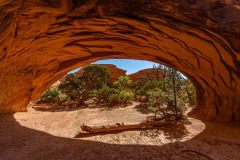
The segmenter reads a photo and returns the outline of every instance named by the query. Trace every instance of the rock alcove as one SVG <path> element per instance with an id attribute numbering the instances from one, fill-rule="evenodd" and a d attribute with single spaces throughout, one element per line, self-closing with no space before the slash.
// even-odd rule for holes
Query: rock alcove
<path id="1" fill-rule="evenodd" d="M 0 112 L 5 113 L 25 111 L 29 102 L 34 100 L 47 88 L 69 71 L 97 60 L 109 58 L 123 58 L 147 60 L 160 63 L 179 70 L 190 78 L 197 88 L 197 107 L 192 111 L 192 115 L 204 120 L 221 121 L 240 121 L 240 3 L 235 0 L 136 0 L 36 0 L 26 1 L 2 0 L 0 4 L 0 103 Z"/>

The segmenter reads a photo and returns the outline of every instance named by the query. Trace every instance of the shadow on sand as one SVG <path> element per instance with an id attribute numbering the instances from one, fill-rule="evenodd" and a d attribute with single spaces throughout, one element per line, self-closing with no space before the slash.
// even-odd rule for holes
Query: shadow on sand
<path id="1" fill-rule="evenodd" d="M 213 128 L 212 128 L 206 124 L 206 129 L 201 133 L 188 141 L 171 143 L 160 146 L 145 145 L 111 144 L 87 140 L 58 137 L 39 131 L 22 126 L 16 121 L 13 115 L 0 115 L 0 159 L 3 160 L 108 160 L 112 159 L 127 160 L 200 160 L 209 160 L 216 159 L 214 160 L 224 159 L 239 160 L 240 158 L 239 152 L 234 154 L 229 150 L 238 147 L 238 151 L 240 151 L 240 144 L 236 142 L 227 142 L 217 139 L 217 137 L 212 138 L 207 136 L 212 132 Z M 219 149 L 219 145 L 225 145 L 225 148 L 224 152 Z"/>
<path id="2" fill-rule="evenodd" d="M 111 105 L 107 103 L 97 103 L 83 104 L 79 106 L 79 105 L 73 103 L 61 105 L 57 104 L 52 104 L 49 103 L 45 104 L 37 104 L 32 108 L 38 111 L 45 112 L 55 112 L 70 111 L 74 111 L 87 108 L 92 109 L 100 109 L 101 111 L 106 110 L 112 110 L 120 108 L 124 108 L 128 106 L 129 105 Z"/>

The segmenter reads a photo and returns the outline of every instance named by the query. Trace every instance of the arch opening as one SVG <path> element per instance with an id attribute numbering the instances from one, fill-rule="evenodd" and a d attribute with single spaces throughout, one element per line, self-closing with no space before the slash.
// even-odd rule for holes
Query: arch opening
<path id="1" fill-rule="evenodd" d="M 175 88 L 179 88 L 178 89 L 176 94 L 181 94 L 182 96 L 177 95 L 177 99 L 180 99 L 184 104 L 188 104 L 187 107 L 191 105 L 191 109 L 196 106 L 198 106 L 201 101 L 201 96 L 196 97 L 196 90 L 200 90 L 199 86 L 195 85 L 189 78 L 180 72 L 160 64 L 148 61 L 128 59 L 106 59 L 102 61 L 97 61 L 91 64 L 100 66 L 106 68 L 110 75 L 107 81 L 107 85 L 114 88 L 114 82 L 118 80 L 119 77 L 124 76 L 128 77 L 132 84 L 131 90 L 134 90 L 134 96 L 138 92 L 137 88 L 139 89 L 143 89 L 143 86 L 155 81 L 161 83 L 161 84 L 155 86 L 156 88 L 160 87 L 162 91 L 162 85 L 168 85 L 167 92 L 163 94 L 170 94 L 169 97 L 173 96 L 173 89 L 171 77 L 174 76 L 177 82 Z M 43 93 L 46 93 L 46 91 L 50 91 L 49 89 L 58 89 L 59 85 L 60 85 L 66 81 L 65 77 L 73 74 L 77 76 L 77 77 L 81 77 L 84 72 L 84 68 L 90 66 L 90 62 L 88 65 L 77 68 L 71 71 L 67 71 L 67 74 L 62 77 L 56 81 L 49 79 L 49 81 L 40 88 L 42 92 L 39 92 L 36 97 L 30 101 L 36 101 L 35 100 L 39 101 L 39 99 Z M 29 107 L 31 107 L 35 104 L 32 102 Z M 171 75 L 173 71 L 175 75 Z M 127 64 L 132 62 L 132 65 Z M 163 77 L 167 75 L 169 77 Z M 140 86 L 135 86 L 140 84 Z M 165 99 L 168 97 L 166 95 Z M 144 93 L 148 91 L 146 90 Z M 90 90 L 90 88 L 87 89 Z M 131 70 L 132 67 L 132 72 Z"/>
<path id="2" fill-rule="evenodd" d="M 101 102 L 100 97 L 96 95 L 102 93 L 98 91 L 110 92 L 108 93 L 104 93 L 105 96 L 101 97 L 106 100 L 103 102 L 110 102 L 106 104 L 114 106 L 109 99 L 111 96 L 111 90 L 119 90 L 120 93 L 123 91 L 113 84 L 121 82 L 121 78 L 125 79 L 124 83 L 129 81 L 129 86 L 122 90 L 130 91 L 133 95 L 129 102 L 122 104 L 128 105 L 135 101 L 142 103 L 146 107 L 146 100 L 147 92 L 154 91 L 163 93 L 162 100 L 165 105 L 169 99 L 173 103 L 173 97 L 176 96 L 175 104 L 180 103 L 186 107 L 199 105 L 196 102 L 196 86 L 184 75 L 180 72 L 160 64 L 147 61 L 123 59 L 107 59 L 109 60 L 97 61 L 95 62 L 83 67 L 75 69 L 69 72 L 60 79 L 52 84 L 50 88 L 45 88 L 45 90 L 37 100 L 38 103 L 54 103 L 60 105 L 63 103 L 58 103 L 62 96 L 65 98 L 63 104 L 67 101 L 81 101 L 84 90 L 89 92 L 85 94 L 86 99 L 78 107 L 84 104 L 85 101 L 98 98 L 97 105 Z M 75 96 L 72 97 L 72 94 L 78 94 Z M 100 78 L 100 82 L 96 81 Z M 66 92 L 66 95 L 61 91 Z M 96 86 L 95 83 L 100 85 Z M 96 78 L 94 74 L 96 74 Z"/>
<path id="3" fill-rule="evenodd" d="M 196 132 L 190 136 L 191 128 L 189 131 L 190 125 L 186 128 L 184 120 L 193 126 L 199 126 L 198 132 L 203 132 L 204 124 L 194 119 L 190 120 L 184 115 L 195 106 L 195 92 L 190 93 L 193 86 L 190 80 L 181 73 L 160 64 L 147 61 L 141 61 L 125 59 L 119 59 L 115 60 L 109 60 L 93 63 L 73 70 L 56 82 L 40 97 L 35 105 L 29 109 L 29 116 L 33 113 L 38 115 L 40 121 L 42 113 L 47 120 L 50 116 L 52 119 L 59 114 L 66 114 L 60 123 L 64 123 L 63 121 L 74 123 L 83 124 L 81 127 L 89 126 L 114 126 L 115 124 L 124 124 L 124 126 L 112 128 L 125 131 L 134 131 L 137 137 L 140 136 L 140 142 L 142 137 L 147 137 L 151 139 L 160 139 L 159 135 L 164 135 L 166 141 L 173 142 L 179 140 L 185 140 L 191 138 L 199 133 Z M 181 123 L 172 126 L 162 127 L 151 126 L 151 122 L 160 122 L 163 120 L 168 120 Z M 76 138 L 91 137 L 91 134 L 86 134 L 89 130 L 82 129 L 76 136 Z M 111 74 L 104 80 L 105 70 Z M 145 120 L 149 122 L 148 126 L 143 130 Z M 174 112 L 173 103 L 176 105 L 177 113 Z M 105 131 L 106 134 L 115 132 L 112 131 Z M 133 123 L 134 127 L 140 127 L 129 129 Z M 174 100 L 174 94 L 176 94 L 176 103 Z M 75 115 L 73 119 L 69 118 L 71 115 Z M 92 136 L 100 134 L 95 132 Z M 121 88 L 117 84 L 122 83 Z M 93 74 L 102 73 L 95 76 Z M 147 97 L 152 97 L 153 101 Z M 112 99 L 113 95 L 116 98 Z M 95 80 L 100 78 L 102 80 Z M 120 100 L 118 97 L 120 94 Z M 97 115 L 95 118 L 93 115 Z M 101 135 L 100 129 L 98 129 Z"/>

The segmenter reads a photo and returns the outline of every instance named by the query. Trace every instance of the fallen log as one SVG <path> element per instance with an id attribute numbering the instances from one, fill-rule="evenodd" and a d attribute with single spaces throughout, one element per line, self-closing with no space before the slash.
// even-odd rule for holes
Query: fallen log
<path id="1" fill-rule="evenodd" d="M 100 133 L 113 132 L 129 130 L 136 129 L 143 129 L 153 127 L 176 124 L 178 122 L 176 121 L 172 121 L 163 120 L 159 121 L 144 121 L 140 123 L 132 124 L 117 123 L 113 125 L 99 126 L 92 126 L 84 125 L 84 123 L 81 127 L 82 131 L 84 131 L 90 133 Z"/>

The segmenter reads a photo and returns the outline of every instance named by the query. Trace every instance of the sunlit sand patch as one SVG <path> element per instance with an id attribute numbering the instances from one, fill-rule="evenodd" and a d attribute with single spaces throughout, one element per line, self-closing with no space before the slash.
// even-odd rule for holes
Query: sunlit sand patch
<path id="1" fill-rule="evenodd" d="M 49 112 L 43 112 L 32 109 L 25 113 L 17 113 L 13 115 L 21 126 L 45 132 L 52 135 L 62 137 L 72 138 L 76 136 L 80 132 L 82 132 L 80 127 L 83 123 L 87 124 L 96 125 L 100 125 L 113 124 L 120 121 L 139 122 L 145 119 L 146 115 L 139 112 L 134 108 L 134 105 L 128 107 L 111 110 L 91 109 L 83 109 L 75 111 Z M 161 145 L 176 142 L 181 142 L 189 140 L 193 138 L 199 134 L 204 131 L 205 127 L 204 123 L 197 119 L 189 118 L 190 123 L 185 125 L 169 126 L 158 128 L 139 130 L 135 130 L 105 134 L 90 134 L 80 137 L 79 139 L 89 140 L 108 143 L 113 144 L 138 144 Z"/>

